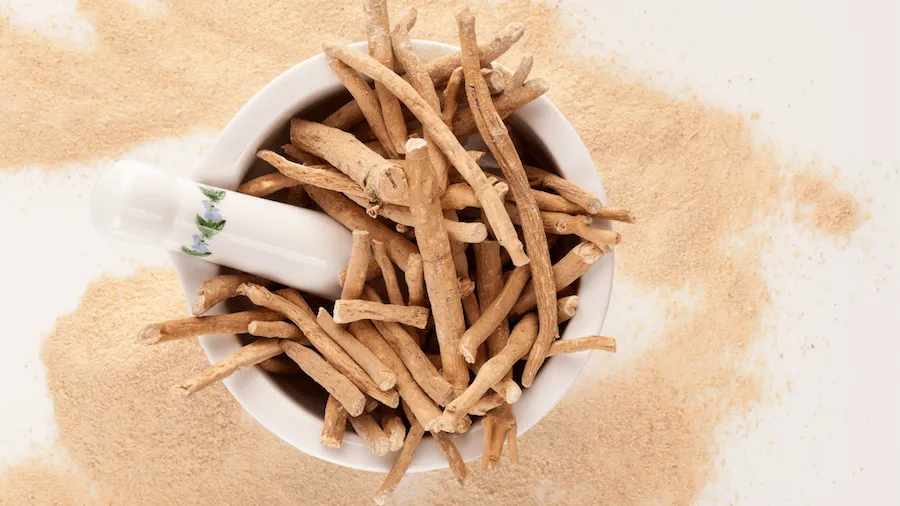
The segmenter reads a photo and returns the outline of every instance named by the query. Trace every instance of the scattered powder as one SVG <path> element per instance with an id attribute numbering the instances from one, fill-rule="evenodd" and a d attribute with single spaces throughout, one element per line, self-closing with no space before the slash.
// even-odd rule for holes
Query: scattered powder
<path id="1" fill-rule="evenodd" d="M 45 505 L 74 506 L 83 506 L 99 503 L 92 494 L 90 484 L 68 466 L 60 463 L 46 462 L 54 459 L 48 455 L 46 461 L 35 459 L 30 463 L 14 467 L 0 475 L 0 506 Z"/>
<path id="2" fill-rule="evenodd" d="M 530 504 L 541 502 L 604 504 L 689 503 L 713 477 L 717 430 L 741 419 L 761 398 L 764 376 L 749 366 L 750 348 L 762 338 L 761 317 L 768 303 L 758 252 L 767 247 L 764 219 L 778 213 L 787 183 L 771 147 L 757 141 L 739 115 L 653 89 L 612 65 L 567 54 L 577 34 L 565 29 L 557 8 L 524 0 L 510 0 L 477 9 L 479 34 L 487 35 L 510 21 L 525 21 L 528 35 L 503 61 L 513 65 L 524 51 L 535 53 L 535 74 L 551 82 L 550 96 L 577 129 L 593 155 L 613 203 L 633 209 L 639 222 L 622 230 L 626 238 L 617 250 L 619 274 L 666 296 L 686 289 L 699 295 L 689 314 L 673 304 L 664 318 L 674 322 L 654 342 L 658 343 L 602 381 L 586 380 L 520 441 L 521 466 L 484 474 L 472 467 L 472 481 L 461 490 L 447 471 L 410 476 L 396 492 L 397 503 Z M 168 396 L 170 386 L 202 369 L 205 360 L 194 342 L 146 348 L 129 343 L 128 336 L 140 324 L 183 315 L 184 307 L 172 273 L 147 270 L 125 280 L 106 279 L 91 285 L 77 313 L 63 319 L 43 347 L 62 445 L 104 498 L 127 504 L 247 502 L 357 504 L 365 502 L 382 478 L 377 475 L 351 471 L 301 455 L 249 420 L 220 384 L 181 403 Z M 0 87 L 35 87 L 34 96 L 10 95 L 31 121 L 20 128 L 0 128 L 2 144 L 14 148 L 1 154 L 0 166 L 116 154 L 147 137 L 187 132 L 199 126 L 221 127 L 253 92 L 284 69 L 316 52 L 322 37 L 362 38 L 362 9 L 358 2 L 232 2 L 187 0 L 170 5 L 166 18 L 148 18 L 124 5 L 85 0 L 79 5 L 97 27 L 98 45 L 92 53 L 74 53 L 37 44 L 12 44 L 30 37 L 7 27 L 0 53 L 14 61 L 0 73 Z M 454 4 L 420 1 L 415 37 L 455 42 Z M 830 212 L 834 190 L 824 181 L 821 190 L 797 193 L 813 215 Z M 822 229 L 848 234 L 858 221 L 822 219 Z M 29 62 L 52 53 L 44 70 L 35 70 Z M 55 151 L 45 153 L 37 143 L 52 136 Z M 110 115 L 104 122 L 85 122 L 96 110 Z M 44 111 L 44 104 L 64 100 L 68 108 Z M 411 2 L 393 1 L 394 14 Z M 620 348 L 628 346 L 627 336 L 619 336 Z"/>
<path id="3" fill-rule="evenodd" d="M 809 227 L 839 236 L 844 236 L 857 229 L 864 219 L 860 212 L 860 207 L 853 195 L 835 188 L 832 182 L 819 176 L 808 173 L 800 173 L 793 176 L 791 182 L 796 203 L 794 218 L 797 222 L 804 223 Z"/>

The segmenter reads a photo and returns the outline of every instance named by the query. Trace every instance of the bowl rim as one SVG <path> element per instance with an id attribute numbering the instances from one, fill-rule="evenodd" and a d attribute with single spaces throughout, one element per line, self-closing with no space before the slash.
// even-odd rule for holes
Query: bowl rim
<path id="1" fill-rule="evenodd" d="M 196 182 L 228 189 L 236 189 L 255 159 L 255 153 L 265 140 L 299 111 L 343 88 L 328 66 L 329 58 L 320 52 L 288 69 L 270 82 L 245 104 L 223 130 L 198 165 L 188 172 L 186 177 Z M 394 455 L 375 457 L 357 435 L 348 431 L 340 450 L 320 445 L 321 418 L 297 403 L 270 375 L 255 366 L 241 371 L 224 380 L 225 386 L 248 413 L 269 431 L 304 453 L 335 464 L 366 471 L 385 472 L 392 467 Z M 529 130 L 565 176 L 594 193 L 606 204 L 606 193 L 589 152 L 572 126 L 546 96 L 542 96 L 515 112 L 509 120 Z M 518 422 L 517 434 L 521 436 L 545 416 L 567 393 L 589 358 L 590 351 L 553 357 L 546 362 L 534 383 L 513 406 Z M 562 338 L 600 333 L 608 309 L 613 280 L 615 251 L 603 256 L 584 276 L 578 294 L 581 298 L 581 309 L 570 321 Z M 190 308 L 201 282 L 219 273 L 220 267 L 203 260 L 171 252 L 171 257 Z M 418 448 L 407 472 L 412 473 L 447 468 L 447 462 L 432 439 L 428 437 Z M 204 335 L 198 340 L 211 363 L 218 362 L 241 346 L 238 335 Z M 468 461 L 481 456 L 483 428 L 478 422 L 467 433 L 452 436 L 463 459 Z M 412 42 L 417 52 L 432 56 L 460 50 L 452 45 L 417 39 Z M 596 220 L 595 226 L 612 229 L 608 220 Z M 222 314 L 224 308 L 216 306 L 206 314 Z M 585 311 L 585 300 L 592 301 L 591 311 Z M 350 46 L 365 50 L 365 41 Z"/>

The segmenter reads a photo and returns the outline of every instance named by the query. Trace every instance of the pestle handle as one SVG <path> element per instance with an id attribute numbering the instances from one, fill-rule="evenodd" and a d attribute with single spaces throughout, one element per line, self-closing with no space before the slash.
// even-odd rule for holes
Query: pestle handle
<path id="1" fill-rule="evenodd" d="M 113 238 L 134 243 L 153 245 L 260 276 L 297 289 L 333 299 L 339 297 L 338 273 L 348 263 L 352 240 L 350 232 L 322 213 L 176 178 L 154 167 L 135 161 L 120 161 L 102 175 L 91 196 L 91 218 L 96 229 Z"/>

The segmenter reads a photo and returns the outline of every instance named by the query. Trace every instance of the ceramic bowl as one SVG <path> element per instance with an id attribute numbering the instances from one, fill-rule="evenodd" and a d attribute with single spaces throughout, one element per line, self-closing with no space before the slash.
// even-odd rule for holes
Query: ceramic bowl
<path id="1" fill-rule="evenodd" d="M 283 135 L 290 118 L 317 108 L 341 95 L 343 87 L 331 70 L 325 54 L 319 54 L 289 69 L 267 85 L 242 108 L 227 126 L 203 159 L 186 177 L 199 183 L 233 190 L 259 166 L 254 156 L 258 149 L 271 146 L 276 136 Z M 285 387 L 271 375 L 255 367 L 240 372 L 225 380 L 225 385 L 244 408 L 266 428 L 291 445 L 308 454 L 333 463 L 361 470 L 387 472 L 395 459 L 394 453 L 379 458 L 370 453 L 356 434 L 348 430 L 341 449 L 323 447 L 319 442 L 323 413 L 322 404 Z M 604 189 L 590 155 L 574 129 L 548 98 L 541 97 L 516 112 L 510 119 L 517 130 L 524 133 L 564 176 L 606 200 Z M 533 384 L 513 406 L 520 435 L 532 427 L 561 400 L 589 358 L 589 351 L 552 357 L 546 361 Z M 582 277 L 579 288 L 580 306 L 561 338 L 567 339 L 600 333 L 607 310 L 612 286 L 614 254 L 606 254 Z M 219 273 L 219 266 L 181 254 L 171 254 L 189 305 L 195 300 L 197 289 L 203 281 Z M 447 467 L 447 462 L 431 439 L 426 438 L 417 450 L 408 472 L 428 471 Z M 200 338 L 200 342 L 211 363 L 218 362 L 242 345 L 237 335 L 211 335 Z M 461 456 L 468 461 L 481 455 L 483 432 L 481 423 L 475 423 L 467 433 L 453 436 Z M 415 50 L 424 58 L 432 58 L 459 48 L 428 41 L 414 41 Z M 610 223 L 601 221 L 596 226 L 610 228 Z M 365 51 L 365 43 L 353 45 Z M 210 314 L 225 311 L 218 306 Z"/>

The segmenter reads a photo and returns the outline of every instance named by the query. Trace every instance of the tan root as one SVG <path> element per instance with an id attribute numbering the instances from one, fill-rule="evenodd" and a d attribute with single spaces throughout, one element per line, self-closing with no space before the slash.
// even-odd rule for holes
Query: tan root
<path id="1" fill-rule="evenodd" d="M 529 260 L 499 197 L 493 189 L 480 167 L 469 157 L 460 143 L 443 122 L 440 116 L 411 86 L 385 66 L 380 64 L 367 55 L 351 48 L 337 44 L 325 43 L 323 46 L 327 54 L 343 61 L 357 70 L 368 75 L 388 88 L 412 111 L 425 128 L 430 137 L 457 170 L 466 180 L 475 192 L 485 211 L 496 236 L 503 246 L 509 251 L 514 263 L 518 265 L 525 265 Z"/>
<path id="2" fill-rule="evenodd" d="M 258 337 L 287 339 L 294 340 L 306 345 L 310 344 L 298 327 L 294 324 L 282 321 L 253 321 L 248 325 L 247 332 L 252 335 Z"/>
<path id="3" fill-rule="evenodd" d="M 449 238 L 443 228 L 443 215 L 434 198 L 438 193 L 431 176 L 427 144 L 421 139 L 411 139 L 407 145 L 407 176 L 416 190 L 410 196 L 410 211 L 416 221 L 415 230 L 423 261 L 426 287 L 431 304 L 443 365 L 443 374 L 459 392 L 466 387 L 469 378 L 464 359 L 457 353 L 460 338 L 465 329 L 465 322 L 459 295 L 456 271 L 453 264 Z"/>
<path id="4" fill-rule="evenodd" d="M 277 356 L 263 361 L 257 364 L 262 370 L 273 374 L 288 375 L 297 375 L 302 374 L 302 371 L 297 364 L 288 358 L 281 356 Z"/>
<path id="5" fill-rule="evenodd" d="M 395 374 L 373 354 L 370 350 L 360 343 L 348 332 L 336 324 L 332 318 L 324 308 L 319 308 L 317 321 L 324 331 L 360 365 L 381 390 L 389 390 L 394 387 L 396 380 Z"/>
<path id="6" fill-rule="evenodd" d="M 614 338 L 602 336 L 587 336 L 582 338 L 563 340 L 558 340 L 551 344 L 550 348 L 548 349 L 547 356 L 566 353 L 573 353 L 588 350 L 600 350 L 612 353 L 616 352 L 616 343 Z"/>
<path id="7" fill-rule="evenodd" d="M 349 327 L 351 333 L 393 371 L 397 377 L 396 388 L 404 401 L 404 405 L 409 405 L 416 418 L 422 425 L 430 425 L 441 413 L 440 409 L 415 380 L 398 355 L 369 321 L 361 321 L 352 323 Z"/>
<path id="8" fill-rule="evenodd" d="M 387 0 L 365 0 L 364 5 L 369 53 L 373 59 L 392 72 L 394 56 L 392 49 L 390 35 L 390 25 L 387 4 Z M 392 141 L 394 150 L 398 153 L 403 153 L 407 136 L 406 122 L 404 118 L 400 103 L 392 90 L 376 80 L 375 87 L 388 133 Z"/>
<path id="9" fill-rule="evenodd" d="M 531 275 L 529 266 L 515 268 L 501 291 L 483 311 L 480 319 L 470 326 L 461 339 L 460 352 L 465 358 L 467 362 L 472 363 L 475 359 L 475 353 L 478 348 L 505 320 L 511 308 L 515 304 Z"/>
<path id="10" fill-rule="evenodd" d="M 203 282 L 196 292 L 198 296 L 192 306 L 192 315 L 199 316 L 205 313 L 218 303 L 230 298 L 237 296 L 237 289 L 241 284 L 249 282 L 264 285 L 271 283 L 261 277 L 249 274 L 230 274 L 215 276 Z"/>
<path id="11" fill-rule="evenodd" d="M 546 93 L 549 88 L 546 82 L 542 79 L 532 79 L 519 88 L 508 90 L 494 98 L 492 102 L 501 120 L 506 118 L 517 110 Z M 463 138 L 477 132 L 477 127 L 473 115 L 473 109 L 460 109 L 453 118 L 452 132 L 455 136 Z"/>
<path id="12" fill-rule="evenodd" d="M 385 433 L 388 434 L 390 441 L 390 451 L 393 452 L 399 451 L 403 446 L 406 435 L 406 426 L 393 410 L 383 409 L 381 416 L 381 425 Z"/>
<path id="13" fill-rule="evenodd" d="M 279 313 L 263 309 L 256 309 L 236 313 L 180 319 L 151 324 L 143 327 L 137 336 L 138 343 L 153 344 L 169 341 L 197 337 L 204 335 L 233 334 L 246 333 L 248 325 L 254 321 L 279 321 L 285 318 Z"/>
<path id="14" fill-rule="evenodd" d="M 373 252 L 376 261 L 379 265 L 388 295 L 389 302 L 393 305 L 404 305 L 404 301 L 394 267 L 386 248 L 382 242 L 378 241 L 373 241 Z"/>
<path id="15" fill-rule="evenodd" d="M 409 418 L 411 426 L 406 436 L 401 449 L 392 467 L 384 481 L 374 496 L 374 501 L 379 505 L 385 505 L 387 498 L 400 482 L 405 474 L 412 459 L 414 453 L 424 435 L 425 431 L 423 427 L 414 416 L 410 415 Z"/>
<path id="16" fill-rule="evenodd" d="M 344 324 L 365 319 L 399 323 L 422 329 L 426 327 L 429 314 L 428 308 L 417 306 L 408 306 L 378 303 L 358 300 L 337 300 L 334 306 L 334 318 L 337 323 Z"/>
<path id="17" fill-rule="evenodd" d="M 257 197 L 265 197 L 283 189 L 295 187 L 302 183 L 278 172 L 275 172 L 255 178 L 240 185 L 237 189 L 237 192 Z"/>
<path id="18" fill-rule="evenodd" d="M 609 251 L 589 242 L 583 242 L 571 250 L 553 266 L 554 276 L 557 292 L 569 286 L 585 273 L 603 255 Z M 520 315 L 533 309 L 536 305 L 536 299 L 533 289 L 530 285 L 525 287 L 521 295 L 511 311 L 512 315 Z"/>
<path id="19" fill-rule="evenodd" d="M 360 298 L 362 294 L 367 278 L 367 270 L 371 256 L 371 243 L 369 232 L 364 230 L 353 230 L 352 235 L 352 247 L 347 269 L 347 273 L 342 283 L 342 289 L 341 298 L 349 300 Z"/>
<path id="20" fill-rule="evenodd" d="M 577 311 L 579 304 L 579 298 L 576 294 L 572 296 L 563 297 L 557 300 L 558 320 L 560 324 L 571 319 Z"/>
<path id="21" fill-rule="evenodd" d="M 374 320 L 372 322 L 381 335 L 390 345 L 400 358 L 415 380 L 438 405 L 446 405 L 454 397 L 454 387 L 438 371 L 429 360 L 416 339 L 399 324 Z M 364 294 L 369 301 L 380 302 L 380 298 L 372 288 L 367 286 Z"/>
<path id="22" fill-rule="evenodd" d="M 320 442 L 323 446 L 335 448 L 340 448 L 343 440 L 349 415 L 346 410 L 334 396 L 329 395 L 326 405 Z"/>
<path id="23" fill-rule="evenodd" d="M 402 170 L 399 165 L 378 155 L 349 133 L 317 123 L 299 119 L 292 119 L 290 128 L 291 142 L 302 149 L 326 160 L 362 187 L 371 198 L 395 201 L 403 198 L 408 193 L 407 184 Z"/>
<path id="24" fill-rule="evenodd" d="M 456 425 L 461 418 L 467 414 L 469 409 L 496 383 L 504 377 L 512 368 L 515 363 L 529 352 L 537 336 L 538 328 L 538 318 L 534 313 L 530 313 L 521 319 L 511 333 L 508 344 L 498 354 L 487 361 L 481 368 L 475 378 L 463 394 L 458 397 L 445 407 L 443 415 L 434 423 L 434 427 L 439 430 Z"/>
<path id="25" fill-rule="evenodd" d="M 371 414 L 363 414 L 362 415 L 348 418 L 354 430 L 360 437 L 371 452 L 377 456 L 385 456 L 390 450 L 390 438 Z"/>
<path id="26" fill-rule="evenodd" d="M 523 56 L 519 64 L 506 85 L 506 89 L 515 89 L 521 87 L 527 79 L 532 69 L 534 61 L 533 55 L 529 53 Z"/>
<path id="27" fill-rule="evenodd" d="M 582 211 L 592 215 L 599 213 L 603 207 L 602 202 L 599 197 L 591 193 L 572 182 L 566 179 L 535 167 L 525 167 L 530 183 L 534 186 L 550 189 L 555 191 L 561 196 L 580 207 Z"/>
<path id="28" fill-rule="evenodd" d="M 547 347 L 558 335 L 555 281 L 546 236 L 543 229 L 541 214 L 530 191 L 530 186 L 521 160 L 491 98 L 478 67 L 474 17 L 467 8 L 457 13 L 457 21 L 462 51 L 468 101 L 479 132 L 500 166 L 515 199 L 531 263 L 532 286 L 536 297 L 539 321 L 538 342 Z M 523 379 L 524 386 L 529 386 L 535 371 L 529 371 L 527 384 Z"/>
<path id="29" fill-rule="evenodd" d="M 345 376 L 311 349 L 292 341 L 283 340 L 279 342 L 285 353 L 312 379 L 326 390 L 330 395 L 335 397 L 351 416 L 356 416 L 362 414 L 367 400 L 361 391 Z"/>
<path id="30" fill-rule="evenodd" d="M 258 285 L 246 284 L 239 287 L 239 292 L 251 299 L 255 304 L 266 307 L 285 315 L 299 327 L 313 345 L 332 366 L 366 394 L 391 407 L 397 407 L 399 400 L 396 391 L 383 391 L 353 359 L 348 353 L 336 343 L 332 339 L 319 325 L 312 311 L 298 292 L 290 291 L 283 297 L 272 293 Z M 293 343 L 291 340 L 283 343 Z M 354 413 L 348 407 L 348 412 Z"/>
<path id="31" fill-rule="evenodd" d="M 243 369 L 282 354 L 282 350 L 277 340 L 260 339 L 243 347 L 229 355 L 221 361 L 208 367 L 202 373 L 175 386 L 173 390 L 180 395 L 187 396 L 192 394 Z"/>
<path id="32" fill-rule="evenodd" d="M 397 158 L 397 152 L 392 144 L 382 115 L 381 108 L 377 94 L 361 76 L 353 69 L 338 60 L 332 60 L 329 65 L 359 105 L 364 117 L 372 129 L 380 144 L 389 158 Z"/>

